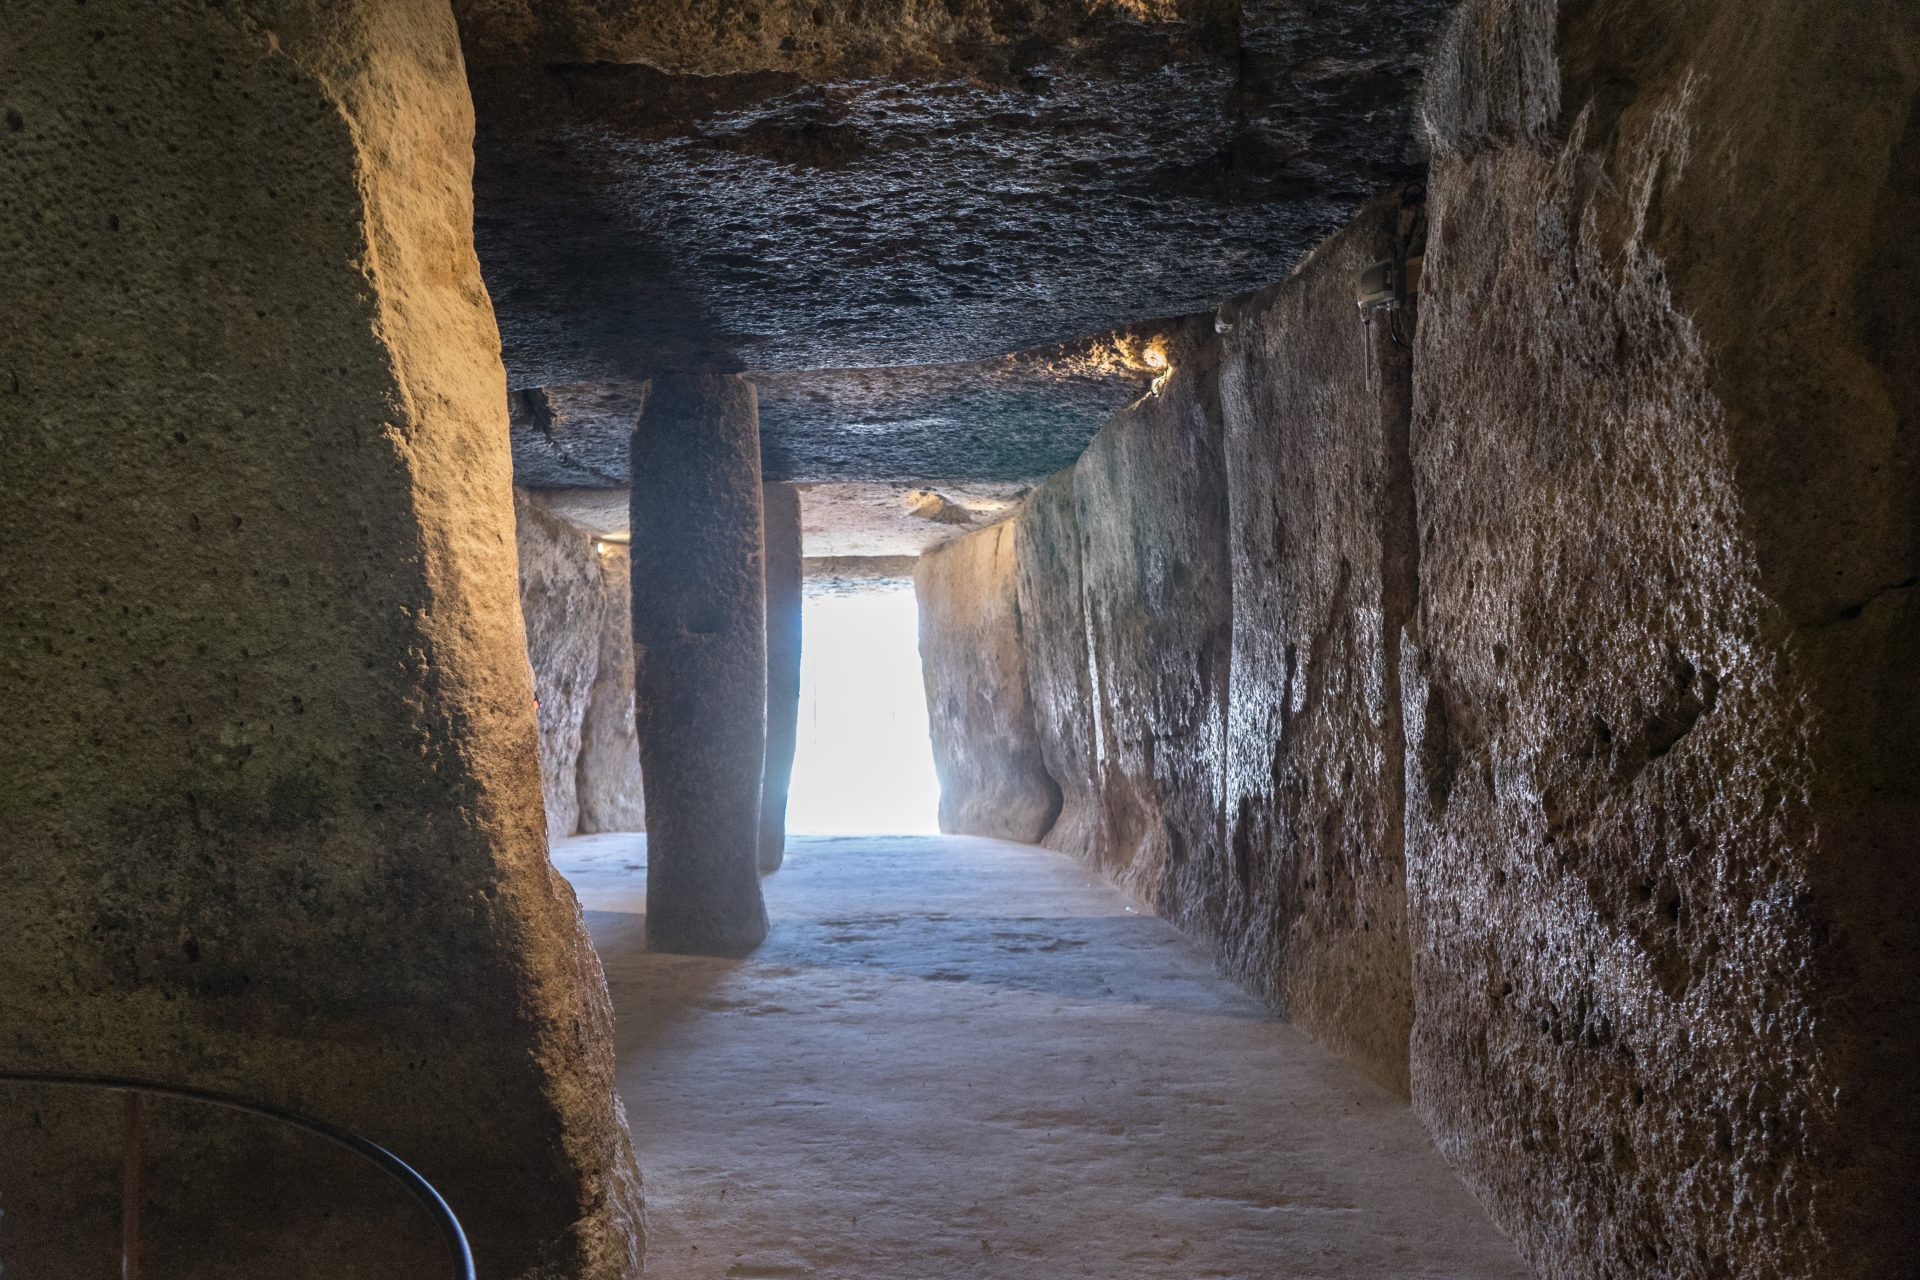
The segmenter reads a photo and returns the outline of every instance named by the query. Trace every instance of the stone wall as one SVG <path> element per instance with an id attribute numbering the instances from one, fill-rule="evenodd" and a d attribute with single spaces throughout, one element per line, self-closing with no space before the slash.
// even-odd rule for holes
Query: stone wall
<path id="1" fill-rule="evenodd" d="M 1226 307 L 1221 386 L 1232 579 L 1232 652 L 1225 749 L 1226 846 L 1209 882 L 1206 926 L 1227 968 L 1302 1026 L 1403 1094 L 1408 1090 L 1408 1041 L 1413 1015 L 1406 922 L 1403 822 L 1404 748 L 1399 683 L 1399 638 L 1417 593 L 1413 498 L 1407 448 L 1412 363 L 1394 328 L 1411 332 L 1411 314 L 1362 326 L 1353 303 L 1353 281 L 1369 263 L 1418 250 L 1419 199 L 1412 191 L 1378 200 L 1287 280 Z"/>
<path id="2" fill-rule="evenodd" d="M 1411 750 L 1408 863 L 1415 948 L 1414 1099 L 1439 1141 L 1543 1275 L 1890 1276 L 1911 1271 L 1916 1239 L 1916 833 L 1920 831 L 1920 500 L 1915 217 L 1920 194 L 1920 28 L 1910 4 L 1753 2 L 1736 10 L 1639 1 L 1561 6 L 1537 2 L 1465 8 L 1433 70 L 1432 232 L 1418 345 L 1413 453 L 1423 526 L 1418 651 L 1406 664 Z"/>
<path id="3" fill-rule="evenodd" d="M 1172 345 L 1173 376 L 1161 391 L 1149 394 L 1108 422 L 1073 469 L 1075 519 L 1080 547 L 1080 597 L 1090 675 L 1093 787 L 1100 799 L 1094 860 L 1127 891 L 1183 926 L 1205 933 L 1220 882 L 1215 874 L 1221 837 L 1224 738 L 1230 629 L 1230 583 L 1218 380 L 1220 348 L 1209 324 L 1189 324 Z M 1047 595 L 1059 609 L 1072 610 L 1063 587 Z M 1047 631 L 1064 630 L 1064 621 L 1044 624 Z"/>
<path id="4" fill-rule="evenodd" d="M 1059 791 L 1044 767 L 1026 680 L 1014 576 L 1016 526 L 1006 521 L 923 553 L 914 572 L 920 608 L 920 647 L 931 721 L 940 727 L 933 734 L 933 755 L 940 783 L 939 822 L 942 831 L 1033 842 L 1045 834 L 1059 810 Z"/>
<path id="5" fill-rule="evenodd" d="M 600 633 L 597 666 L 581 730 L 581 749 L 576 772 L 580 834 L 645 831 L 644 795 L 635 725 L 635 698 L 632 629 L 630 552 L 624 546 L 608 543 L 598 557 L 603 587 L 609 602 L 605 624 Z"/>
<path id="6" fill-rule="evenodd" d="M 1064 799 L 1046 844 L 1094 862 L 1141 900 L 1212 944 L 1223 967 L 1308 1029 L 1405 1093 L 1412 1008 L 1405 916 L 1401 789 L 1403 762 L 1397 639 L 1414 601 L 1412 496 L 1406 455 L 1411 360 L 1383 323 L 1364 329 L 1352 304 L 1352 280 L 1363 266 L 1411 246 L 1419 231 L 1417 191 L 1380 199 L 1288 280 L 1233 302 L 1176 335 L 1168 383 L 1110 421 L 1079 464 L 1035 489 L 1016 518 L 1021 632 L 1043 758 Z M 935 714 L 936 741 L 952 733 Z"/>
<path id="7" fill-rule="evenodd" d="M 1912 870 L 1920 813 L 1920 375 L 1911 357 L 1920 323 L 1920 24 L 1893 2 L 1814 10 L 1779 0 L 1733 9 L 1488 0 L 1466 7 L 1433 69 L 1431 207 L 1411 192 L 1376 202 L 1284 282 L 1231 302 L 1176 346 L 1167 385 L 1110 421 L 1078 465 L 1038 487 L 1011 521 L 1020 610 L 977 649 L 1021 638 L 1040 754 L 1064 799 L 1048 844 L 1086 859 L 1213 947 L 1224 968 L 1413 1101 L 1444 1150 L 1542 1275 L 1571 1276 L 1902 1275 L 1917 1252 L 1920 888 Z M 1355 273 L 1369 261 L 1422 248 L 1420 310 L 1362 330 L 1352 304 Z M 966 578 L 921 579 L 922 594 L 973 590 Z M 935 703 L 935 739 L 970 730 Z"/>
<path id="8" fill-rule="evenodd" d="M 446 0 L 75 6 L 31 1 L 8 11 L 0 122 L 0 342 L 6 449 L 0 452 L 0 695 L 8 730 L 0 739 L 0 1067 L 144 1076 L 229 1090 L 317 1114 L 390 1146 L 440 1186 L 471 1228 L 483 1275 L 628 1277 L 638 1272 L 639 1189 L 613 1082 L 610 1006 L 574 897 L 546 861 L 532 701 L 518 611 L 503 368 L 471 241 L 471 110 Z M 239 1117 L 156 1105 L 148 1144 L 147 1271 L 204 1278 L 435 1273 L 446 1257 L 415 1209 L 374 1173 Z M 0 1264 L 7 1273 L 59 1280 L 114 1272 L 118 1104 L 10 1086 L 0 1117 Z"/>
<path id="9" fill-rule="evenodd" d="M 521 605 L 539 720 L 539 758 L 548 840 L 566 839 L 581 828 L 579 786 L 583 729 L 599 670 L 603 635 L 609 627 L 612 601 L 601 571 L 595 539 L 581 528 L 547 512 L 523 494 L 515 492 L 515 512 Z"/>
<path id="10" fill-rule="evenodd" d="M 516 491 L 515 507 L 521 605 L 539 715 L 539 754 L 549 840 L 599 831 L 644 831 L 644 806 L 634 725 L 629 560 L 626 548 L 596 539 L 590 532 L 546 510 L 537 496 Z"/>
<path id="11" fill-rule="evenodd" d="M 1080 540 L 1072 470 L 1068 468 L 1035 487 L 1014 521 L 1017 601 L 1021 631 L 1019 636 L 1043 765 L 1061 792 L 1061 812 L 1042 838 L 1045 846 L 1097 864 L 1100 860 L 1101 802 L 1095 772 L 1092 666 L 1085 623 L 1080 566 Z M 931 717 L 929 726 L 937 743 L 954 728 L 941 717 Z"/>

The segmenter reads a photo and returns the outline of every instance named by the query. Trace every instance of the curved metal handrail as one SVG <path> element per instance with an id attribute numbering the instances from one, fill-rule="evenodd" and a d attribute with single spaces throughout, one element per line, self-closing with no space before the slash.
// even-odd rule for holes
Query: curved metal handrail
<path id="1" fill-rule="evenodd" d="M 274 1104 L 263 1103 L 220 1092 L 129 1077 L 97 1076 L 42 1072 L 0 1072 L 0 1084 L 24 1084 L 102 1088 L 126 1093 L 131 1099 L 142 1095 L 171 1098 L 208 1104 L 272 1119 L 316 1135 L 369 1161 L 400 1183 L 433 1219 L 451 1253 L 453 1280 L 476 1280 L 470 1247 L 460 1222 L 439 1192 L 416 1170 L 382 1146 L 335 1125 Z M 130 1127 L 137 1118 L 137 1110 L 129 1110 Z M 137 1154 L 137 1145 L 129 1149 Z"/>

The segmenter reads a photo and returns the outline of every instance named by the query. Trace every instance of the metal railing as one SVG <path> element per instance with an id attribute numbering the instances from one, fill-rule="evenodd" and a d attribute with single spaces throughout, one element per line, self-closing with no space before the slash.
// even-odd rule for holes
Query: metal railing
<path id="1" fill-rule="evenodd" d="M 0 1072 L 0 1084 L 67 1086 L 120 1091 L 124 1096 L 123 1123 L 121 1280 L 138 1280 L 140 1265 L 140 1221 L 143 1119 L 143 1098 L 153 1096 L 202 1103 L 273 1119 L 324 1139 L 371 1162 L 404 1187 L 433 1220 L 449 1251 L 452 1280 L 475 1280 L 474 1265 L 465 1232 L 446 1201 L 423 1176 L 384 1147 L 330 1123 L 285 1108 L 214 1091 L 132 1078 L 37 1072 Z"/>

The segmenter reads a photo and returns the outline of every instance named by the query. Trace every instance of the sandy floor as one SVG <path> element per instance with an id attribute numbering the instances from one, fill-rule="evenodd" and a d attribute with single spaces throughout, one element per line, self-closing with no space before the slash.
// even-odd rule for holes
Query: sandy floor
<path id="1" fill-rule="evenodd" d="M 1467 1277 L 1484 1280 L 1525 1275 L 1510 1249 L 1448 1171 L 1406 1107 L 1215 976 L 1203 953 L 1060 855 L 990 840 L 944 837 L 798 839 L 766 887 L 774 934 L 744 963 L 652 955 L 643 950 L 644 836 L 590 836 L 561 843 L 555 860 L 578 888 L 612 985 L 622 1088 L 647 1183 L 651 1222 L 648 1275 L 668 1280 L 762 1277 L 930 1280 L 942 1278 Z"/>

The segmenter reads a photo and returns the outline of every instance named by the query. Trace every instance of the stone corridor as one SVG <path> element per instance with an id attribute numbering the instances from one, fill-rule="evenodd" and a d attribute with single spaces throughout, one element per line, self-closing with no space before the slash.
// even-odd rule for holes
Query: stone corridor
<path id="1" fill-rule="evenodd" d="M 0 1280 L 594 1280 L 1539 1276 L 1540 1280 L 1911 1280 L 1920 1251 L 1920 228 L 1920 1 L 1518 0 L 20 0 L 0 24 L 0 1194 Z M 822 705 L 889 725 L 845 736 L 914 767 L 917 819 L 855 812 L 911 789 L 826 744 Z M 868 597 L 900 601 L 891 660 L 866 660 L 811 615 Z M 937 821 L 948 838 L 795 840 L 785 832 Z M 829 814 L 807 767 L 823 759 L 858 793 Z M 828 654 L 857 669 L 839 694 L 802 677 Z"/>
<path id="2" fill-rule="evenodd" d="M 1214 973 L 1203 951 L 1065 856 L 1013 843 L 964 836 L 795 838 L 783 870 L 764 881 L 772 934 L 746 961 L 648 953 L 643 943 L 645 836 L 602 834 L 558 843 L 555 860 L 579 893 L 613 993 L 619 1085 L 649 1184 L 649 1274 L 671 1280 L 771 1277 L 898 1280 L 956 1277 L 1190 1280 L 1201 1277 L 1519 1278 L 1521 1263 L 1438 1155 L 1408 1107 Z"/>

